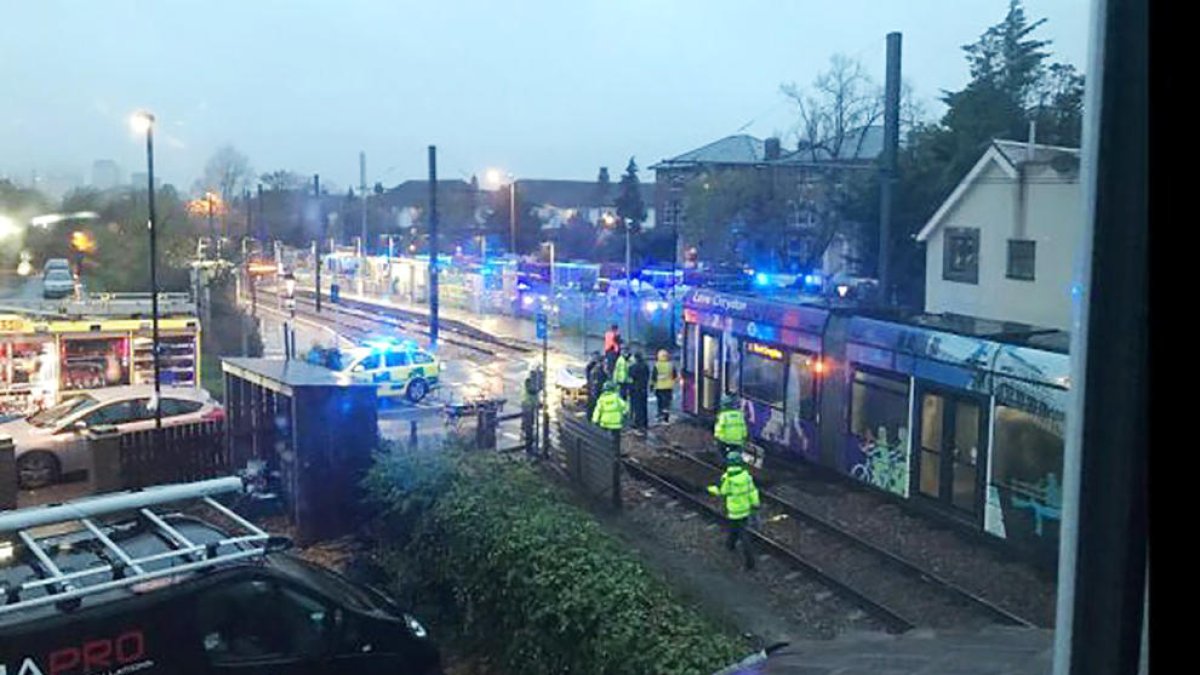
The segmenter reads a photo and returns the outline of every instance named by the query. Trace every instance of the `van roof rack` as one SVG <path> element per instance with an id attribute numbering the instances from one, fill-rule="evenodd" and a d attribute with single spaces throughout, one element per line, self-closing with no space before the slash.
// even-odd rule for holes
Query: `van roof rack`
<path id="1" fill-rule="evenodd" d="M 263 556 L 272 549 L 270 535 L 212 497 L 243 491 L 243 480 L 235 476 L 182 484 L 165 485 L 20 510 L 0 512 L 0 617 L 15 611 L 53 604 L 64 610 L 73 609 L 84 598 L 233 561 Z M 221 536 L 203 543 L 187 537 L 175 516 L 153 510 L 155 506 L 187 501 L 208 506 L 243 530 L 234 536 L 219 530 Z M 140 523 L 165 543 L 166 550 L 148 553 L 123 545 L 115 529 L 96 522 L 99 517 L 134 511 Z M 76 571 L 65 571 L 56 564 L 53 554 L 73 553 L 77 546 L 53 540 L 87 531 L 98 564 L 89 564 Z M 22 553 L 35 578 L 14 584 L 4 580 L 3 569 Z M 53 526 L 59 533 L 36 538 L 30 531 Z M 62 531 L 74 524 L 83 528 Z M 4 541 L 14 533 L 17 541 Z"/>

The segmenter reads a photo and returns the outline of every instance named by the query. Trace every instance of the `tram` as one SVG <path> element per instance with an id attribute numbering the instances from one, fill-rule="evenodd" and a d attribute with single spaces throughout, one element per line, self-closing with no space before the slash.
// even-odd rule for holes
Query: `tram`
<path id="1" fill-rule="evenodd" d="M 1052 557 L 1057 548 L 1060 517 L 1065 414 L 1069 384 L 1066 333 L 953 315 L 884 316 L 816 297 L 762 298 L 697 289 L 684 296 L 683 410 L 701 417 L 712 417 L 723 395 L 737 398 L 765 461 L 793 461 L 818 465 L 1033 552 Z"/>

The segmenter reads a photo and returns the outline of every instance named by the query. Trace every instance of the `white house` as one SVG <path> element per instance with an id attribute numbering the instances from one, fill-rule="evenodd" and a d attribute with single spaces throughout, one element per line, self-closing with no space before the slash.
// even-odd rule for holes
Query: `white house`
<path id="1" fill-rule="evenodd" d="M 921 230 L 916 239 L 926 244 L 925 312 L 957 314 L 1068 331 L 1070 321 L 1072 272 L 1083 231 L 1083 212 L 1079 181 L 1079 150 L 996 139 L 976 164 Z"/>

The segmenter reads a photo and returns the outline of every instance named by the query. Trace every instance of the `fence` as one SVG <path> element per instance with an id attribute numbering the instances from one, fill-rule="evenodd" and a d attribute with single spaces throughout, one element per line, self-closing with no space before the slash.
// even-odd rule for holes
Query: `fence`
<path id="1" fill-rule="evenodd" d="M 611 433 L 590 423 L 582 413 L 560 408 L 558 416 L 558 456 L 565 466 L 568 477 L 584 494 L 615 509 L 621 507 L 620 486 L 620 443 Z"/>
<path id="2" fill-rule="evenodd" d="M 130 489 L 165 483 L 188 482 L 228 475 L 237 469 L 233 464 L 222 422 L 203 422 L 192 424 L 170 426 L 162 429 L 162 443 L 155 444 L 155 429 L 118 434 L 119 448 L 119 489 Z M 100 475 L 96 476 L 98 492 Z M 100 454 L 93 448 L 93 456 Z"/>

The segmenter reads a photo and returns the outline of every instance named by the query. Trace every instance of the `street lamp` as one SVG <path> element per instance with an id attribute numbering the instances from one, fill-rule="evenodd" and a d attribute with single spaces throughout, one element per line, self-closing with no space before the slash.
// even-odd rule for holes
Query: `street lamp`
<path id="1" fill-rule="evenodd" d="M 152 354 L 154 381 L 155 448 L 161 451 L 161 439 L 162 419 L 161 410 L 159 320 L 156 248 L 156 224 L 153 152 L 153 129 L 155 118 L 149 111 L 135 112 L 131 119 L 131 125 L 135 132 L 145 134 L 148 175 L 148 215 L 152 325 Z"/>
<path id="2" fill-rule="evenodd" d="M 625 276 L 626 286 L 625 319 L 625 334 L 628 340 L 632 340 L 631 319 L 632 288 L 631 283 L 631 219 L 623 219 L 625 227 Z M 613 214 L 605 212 L 602 217 L 606 226 L 613 227 L 619 220 Z"/>

